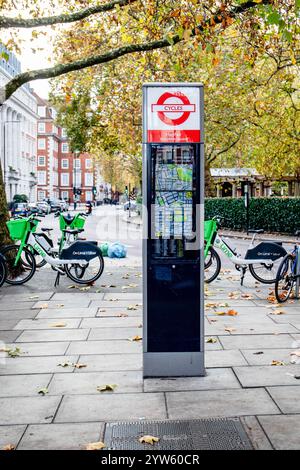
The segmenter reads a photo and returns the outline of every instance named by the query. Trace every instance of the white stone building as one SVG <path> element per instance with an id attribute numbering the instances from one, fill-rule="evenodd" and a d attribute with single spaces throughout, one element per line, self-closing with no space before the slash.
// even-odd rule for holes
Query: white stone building
<path id="1" fill-rule="evenodd" d="M 15 194 L 25 194 L 31 203 L 36 200 L 36 186 L 37 182 L 36 177 L 37 151 L 37 102 L 27 83 L 17 90 L 0 108 L 0 145 L 1 161 L 8 202 L 12 201 Z M 0 43 L 0 88 L 13 77 L 21 72 L 21 66 L 20 62 L 13 54 L 9 52 Z M 8 60 L 1 56 L 3 53 L 8 55 Z"/>

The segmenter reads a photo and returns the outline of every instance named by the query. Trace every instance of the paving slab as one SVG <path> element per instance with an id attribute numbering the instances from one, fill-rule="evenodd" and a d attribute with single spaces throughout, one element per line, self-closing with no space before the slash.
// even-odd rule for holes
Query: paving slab
<path id="1" fill-rule="evenodd" d="M 247 416 L 245 417 L 241 417 L 240 419 L 246 432 L 249 437 L 253 447 L 256 450 L 272 450 L 273 448 L 271 444 L 261 426 L 258 420 L 255 416 Z"/>
<path id="2" fill-rule="evenodd" d="M 300 450 L 300 422 L 299 415 L 280 415 L 278 416 L 259 416 L 259 421 L 275 449 L 278 450 Z"/>
<path id="3" fill-rule="evenodd" d="M 64 318 L 82 318 L 95 317 L 97 313 L 98 308 L 76 308 L 72 307 L 74 308 L 44 309 L 40 310 L 36 317 L 38 319 L 48 318 L 50 319 L 55 318 L 59 319 Z"/>
<path id="4" fill-rule="evenodd" d="M 229 367 L 247 365 L 247 362 L 241 353 L 237 350 L 217 350 L 213 351 L 205 351 L 205 366 L 209 368 L 210 367 Z"/>
<path id="5" fill-rule="evenodd" d="M 125 328 L 134 327 L 138 328 L 141 323 L 141 319 L 137 317 L 112 317 L 106 318 L 108 317 L 102 318 L 87 318 L 83 319 L 80 325 L 80 328 L 92 328 L 94 329 L 110 327 L 113 328 Z"/>
<path id="6" fill-rule="evenodd" d="M 117 296 L 120 300 L 139 301 L 141 302 L 142 300 L 142 293 L 124 292 L 120 292 L 122 293 L 117 293 Z M 104 300 L 108 300 L 113 299 L 116 297 L 116 295 L 111 293 L 106 293 L 104 296 Z"/>
<path id="7" fill-rule="evenodd" d="M 240 367 L 234 367 L 234 371 L 242 385 L 242 387 L 263 387 L 279 385 L 300 385 L 300 380 L 295 379 L 294 375 L 300 376 L 300 365 L 276 366 L 270 366 L 262 366 Z M 299 390 L 300 393 L 300 387 Z"/>
<path id="8" fill-rule="evenodd" d="M 50 309 L 54 308 L 54 309 L 66 307 L 64 308 L 78 308 L 78 299 L 71 300 L 55 301 L 52 300 L 44 302 L 40 301 L 33 304 L 32 308 L 37 309 Z M 90 303 L 90 299 L 83 295 L 81 299 L 80 300 L 80 307 L 88 307 Z"/>
<path id="9" fill-rule="evenodd" d="M 13 426 L 14 425 L 10 426 L 1 426 L 0 429 L 0 449 L 2 449 L 6 446 L 9 445 L 13 445 L 15 448 L 22 437 L 27 426 L 23 425 L 19 425 Z"/>
<path id="10" fill-rule="evenodd" d="M 0 311 L 0 321 L 7 320 L 13 320 L 30 319 L 34 319 L 37 314 L 36 310 L 31 310 L 26 309 L 22 310 L 18 310 L 12 311 L 13 310 L 7 311 Z"/>
<path id="11" fill-rule="evenodd" d="M 295 341 L 291 335 L 287 334 L 282 334 L 276 335 L 272 334 L 268 335 L 263 334 L 259 335 L 253 335 L 255 334 L 246 336 L 242 335 L 219 336 L 219 340 L 225 349 L 243 349 L 265 348 L 263 349 L 272 348 L 270 349 L 279 348 L 292 348 Z"/>
<path id="12" fill-rule="evenodd" d="M 270 313 L 269 317 L 274 321 L 274 323 L 280 324 L 281 323 L 288 323 L 292 324 L 295 328 L 300 329 L 300 312 L 299 310 L 299 314 L 289 314 L 275 315 L 271 315 Z"/>
<path id="13" fill-rule="evenodd" d="M 203 377 L 189 377 L 167 378 L 148 378 L 144 380 L 144 388 L 145 392 L 170 392 L 196 390 L 212 390 L 235 389 L 240 388 L 240 384 L 238 382 L 231 369 L 227 368 L 218 368 L 214 369 L 206 369 L 207 376 Z"/>
<path id="14" fill-rule="evenodd" d="M 295 385 L 296 386 L 282 386 L 268 387 L 267 389 L 270 394 L 283 414 L 293 414 L 300 413 L 300 406 L 299 393 L 300 391 L 299 386 Z"/>
<path id="15" fill-rule="evenodd" d="M 246 360 L 249 365 L 270 365 L 273 360 L 284 362 L 285 364 L 289 364 L 291 360 L 291 353 L 296 350 L 291 348 L 287 349 L 268 349 L 260 348 L 262 349 L 244 350 L 241 351 Z M 300 357 L 297 357 L 296 360 L 300 363 Z"/>
<path id="16" fill-rule="evenodd" d="M 14 302 L 30 302 L 32 303 L 38 301 L 43 301 L 50 300 L 54 293 L 55 292 L 48 291 L 50 292 L 41 292 L 35 293 L 33 294 L 29 292 L 27 293 L 15 293 L 8 295 L 3 295 L 1 301 L 2 302 L 7 303 L 11 302 L 12 298 L 14 299 Z"/>
<path id="17" fill-rule="evenodd" d="M 170 392 L 166 394 L 168 414 L 170 419 L 195 419 L 205 417 L 232 417 L 252 415 L 277 414 L 280 412 L 266 391 L 262 389 L 245 390 L 237 389 L 235 390 L 222 390 L 222 393 L 218 390 L 183 392 Z"/>
<path id="18" fill-rule="evenodd" d="M 247 321 L 236 318 L 224 317 L 217 319 L 217 322 L 213 323 L 205 323 L 205 330 L 206 334 L 217 335 L 225 335 L 229 333 L 226 330 L 226 328 L 231 327 L 235 329 L 229 334 L 234 335 L 245 335 L 268 334 L 296 333 L 297 329 L 289 323 L 279 324 L 275 324 L 272 320 L 268 319 L 259 321 Z"/>
<path id="19" fill-rule="evenodd" d="M 69 373 L 73 371 L 74 367 L 64 367 L 58 366 L 58 364 L 68 362 L 72 363 L 76 363 L 78 359 L 78 355 L 70 355 L 66 356 L 58 356 L 36 357 L 27 357 L 5 358 L 4 364 L 0 364 L 0 374 L 3 375 L 28 374 L 39 374 L 59 372 L 62 373 Z"/>
<path id="20" fill-rule="evenodd" d="M 19 321 L 13 329 L 20 330 L 48 330 L 55 329 L 53 330 L 62 329 L 74 329 L 78 328 L 81 322 L 81 319 L 68 318 L 64 318 L 63 322 L 56 320 L 54 321 L 50 319 L 34 319 L 36 320 L 27 319 Z M 63 324 L 66 326 L 60 327 L 56 327 L 55 324 Z"/>
<path id="21" fill-rule="evenodd" d="M 142 353 L 142 343 L 134 341 L 133 342 L 125 340 L 114 340 L 108 341 L 102 340 L 98 341 L 94 341 L 80 341 L 72 342 L 69 347 L 67 351 L 68 354 L 78 354 L 82 355 L 95 354 L 125 354 Z"/>
<path id="22" fill-rule="evenodd" d="M 90 331 L 89 329 L 62 329 L 60 330 L 56 328 L 55 330 L 29 330 L 25 331 L 17 338 L 16 342 L 44 342 L 59 341 L 57 342 L 66 341 L 82 341 L 86 340 Z"/>
<path id="23" fill-rule="evenodd" d="M 205 351 L 216 350 L 222 350 L 223 348 L 220 342 L 219 341 L 217 336 L 211 335 L 213 336 L 207 335 L 209 336 L 205 336 Z M 216 342 L 211 342 L 211 340 L 215 341 Z"/>
<path id="24" fill-rule="evenodd" d="M 106 354 L 99 355 L 95 354 L 93 355 L 82 355 L 78 358 L 80 363 L 87 364 L 89 373 L 91 371 L 121 371 L 142 370 L 142 354 Z M 83 373 L 84 369 L 77 369 L 73 372 L 78 373 Z"/>
<path id="25" fill-rule="evenodd" d="M 38 342 L 36 343 L 22 343 L 21 347 L 17 345 L 22 351 L 22 357 L 39 356 L 59 356 L 64 355 L 69 345 L 69 342 L 46 342 L 44 343 Z M 12 343 L 7 345 L 7 347 L 13 349 L 16 347 L 16 344 Z"/>
<path id="26" fill-rule="evenodd" d="M 80 303 L 82 299 L 87 300 L 85 299 L 96 300 L 102 300 L 104 297 L 104 293 L 99 293 L 87 291 L 81 292 L 76 292 L 77 289 L 70 289 L 70 293 L 69 294 L 63 293 L 55 293 L 51 299 L 51 300 L 55 301 L 59 301 L 60 303 L 64 303 L 65 301 L 69 302 L 69 301 L 73 302 L 77 300 Z"/>
<path id="27" fill-rule="evenodd" d="M 125 315 L 129 317 L 137 317 L 142 318 L 142 309 L 132 310 L 128 310 L 125 308 L 117 308 L 107 307 L 105 308 L 99 308 L 97 312 L 96 317 L 120 317 L 120 315 Z"/>
<path id="28" fill-rule="evenodd" d="M 19 321 L 20 320 L 16 319 L 10 320 L 12 319 L 1 320 L 1 317 L 0 319 L 0 330 L 3 331 L 8 331 L 13 330 L 15 326 L 16 326 Z"/>
<path id="29" fill-rule="evenodd" d="M 21 333 L 20 331 L 13 330 L 11 331 L 0 331 L 0 342 L 5 343 L 9 343 L 13 342 L 19 337 Z"/>
<path id="30" fill-rule="evenodd" d="M 141 328 L 109 328 L 98 328 L 92 329 L 90 334 L 87 340 L 113 340 L 118 339 L 127 340 L 128 338 L 132 338 L 139 335 L 141 336 L 142 332 Z"/>
<path id="31" fill-rule="evenodd" d="M 56 424 L 30 425 L 26 431 L 18 447 L 18 450 L 84 450 L 88 443 L 103 441 L 104 429 L 104 423 L 98 423 L 65 424 Z"/>
<path id="32" fill-rule="evenodd" d="M 0 311 L 8 311 L 23 310 L 27 310 L 32 308 L 34 304 L 34 302 L 29 302 L 19 301 L 21 302 L 12 301 L 12 297 L 11 296 L 9 301 L 9 299 L 5 301 L 1 300 L 0 305 Z"/>
<path id="33" fill-rule="evenodd" d="M 141 308 L 141 302 L 140 302 L 136 300 L 127 300 L 121 299 L 118 297 L 118 293 L 115 293 L 117 294 L 113 296 L 111 300 L 93 301 L 91 301 L 90 307 L 95 308 L 104 308 L 113 307 L 124 308 L 126 309 L 131 306 L 136 306 L 137 308 Z"/>
<path id="34" fill-rule="evenodd" d="M 38 374 L 34 375 L 0 375 L 0 397 L 6 397 L 29 396 L 38 396 L 38 391 L 43 388 L 47 388 L 52 376 L 51 374 Z"/>
<path id="35" fill-rule="evenodd" d="M 146 394 L 138 393 L 128 394 L 93 395 L 65 396 L 63 399 L 54 422 L 85 422 L 102 421 L 121 420 L 154 419 L 166 419 L 167 415 L 164 394 L 160 393 L 152 393 Z"/>
<path id="36" fill-rule="evenodd" d="M 53 418 L 61 400 L 61 397 L 57 396 L 50 397 L 48 396 L 39 396 L 37 397 L 23 397 L 1 398 L 0 401 L 0 407 L 1 411 L 0 416 L 0 425 L 31 424 L 38 424 L 51 422 Z"/>
<path id="37" fill-rule="evenodd" d="M 85 373 L 77 374 L 55 374 L 53 377 L 48 389 L 50 395 L 77 395 L 90 394 L 103 395 L 123 393 L 139 393 L 143 392 L 143 380 L 141 371 L 121 371 L 89 372 L 89 367 L 87 361 L 87 367 L 81 369 Z M 97 387 L 102 387 L 108 384 L 113 384 L 117 387 L 112 391 L 101 392 L 97 391 Z"/>

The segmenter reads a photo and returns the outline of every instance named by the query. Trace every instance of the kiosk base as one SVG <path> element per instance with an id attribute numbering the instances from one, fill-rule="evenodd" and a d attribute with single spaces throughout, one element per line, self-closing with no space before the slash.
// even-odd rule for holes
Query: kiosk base
<path id="1" fill-rule="evenodd" d="M 182 376 L 193 377 L 205 376 L 204 359 L 204 352 L 170 352 L 162 353 L 160 352 L 156 353 L 144 352 L 143 356 L 144 368 L 144 377 L 184 377 Z"/>

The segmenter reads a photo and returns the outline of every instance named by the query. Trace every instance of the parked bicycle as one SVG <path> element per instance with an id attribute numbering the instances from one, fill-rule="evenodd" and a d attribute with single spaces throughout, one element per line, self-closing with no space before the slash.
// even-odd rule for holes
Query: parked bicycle
<path id="1" fill-rule="evenodd" d="M 279 303 L 284 303 L 294 294 L 297 281 L 298 279 L 300 283 L 300 272 L 298 272 L 298 267 L 300 262 L 299 255 L 299 248 L 296 244 L 293 251 L 285 256 L 280 264 L 276 278 L 275 285 L 275 294 L 276 298 Z M 300 230 L 296 233 L 297 237 L 300 233 Z"/>
<path id="2" fill-rule="evenodd" d="M 7 276 L 7 268 L 4 256 L 0 253 L 0 287 L 3 285 Z M 0 218 L 3 217 L 2 213 L 1 215 L 0 213 Z"/>
<path id="3" fill-rule="evenodd" d="M 218 234 L 218 231 L 224 218 L 216 216 L 212 219 L 205 222 L 205 282 L 209 283 L 216 279 L 220 272 L 221 268 L 221 258 L 214 248 L 217 248 L 234 264 L 236 269 L 241 272 L 241 286 L 243 282 L 248 267 L 251 274 L 257 281 L 267 284 L 271 284 L 275 282 L 279 264 L 282 259 L 287 253 L 283 247 L 281 242 L 273 241 L 263 241 L 256 245 L 255 244 L 256 235 L 264 233 L 264 230 L 249 230 L 249 233 L 254 233 L 244 257 L 234 248 L 230 246 L 228 240 Z"/>
<path id="4" fill-rule="evenodd" d="M 21 241 L 19 245 L 9 245 L 2 250 L 2 254 L 6 259 L 8 270 L 6 282 L 10 284 L 17 285 L 23 284 L 29 281 L 35 273 L 36 269 L 36 262 L 33 252 L 37 252 L 52 268 L 60 274 L 65 274 L 73 281 L 80 284 L 90 284 L 96 281 L 102 274 L 104 267 L 104 262 L 101 251 L 96 242 L 76 240 L 76 238 L 84 229 L 72 229 L 68 228 L 63 230 L 65 241 L 64 245 L 60 251 L 54 250 L 52 245 L 47 239 L 44 233 L 36 233 L 37 227 L 40 221 L 36 216 L 33 215 L 23 219 L 10 220 L 7 224 L 12 239 Z"/>

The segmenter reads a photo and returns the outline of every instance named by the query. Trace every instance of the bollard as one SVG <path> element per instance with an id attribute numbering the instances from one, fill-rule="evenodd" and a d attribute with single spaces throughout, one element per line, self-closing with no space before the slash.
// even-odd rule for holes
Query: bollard
<path id="1" fill-rule="evenodd" d="M 296 272 L 297 276 L 296 281 L 295 298 L 298 299 L 300 298 L 299 291 L 300 293 L 300 246 L 298 246 L 297 249 L 297 261 Z"/>

